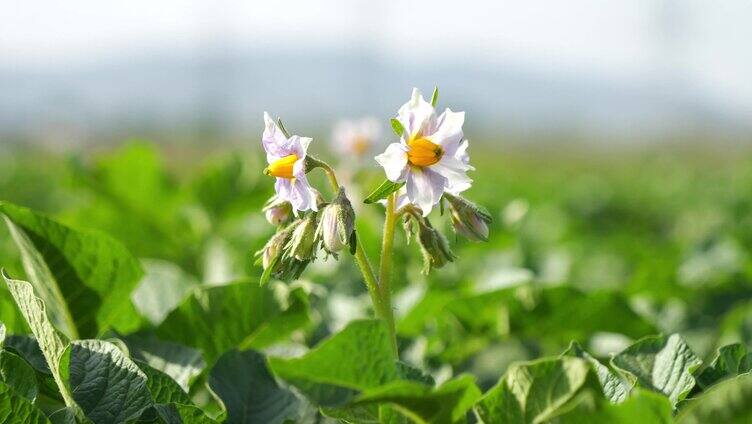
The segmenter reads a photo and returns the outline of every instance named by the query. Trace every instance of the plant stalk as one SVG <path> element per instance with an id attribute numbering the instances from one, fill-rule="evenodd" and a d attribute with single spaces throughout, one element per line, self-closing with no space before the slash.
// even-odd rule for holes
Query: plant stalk
<path id="1" fill-rule="evenodd" d="M 378 280 L 365 251 L 362 247 L 361 243 L 357 240 L 354 256 L 356 262 L 362 274 L 372 302 L 375 312 L 378 317 L 386 322 L 389 332 L 390 341 L 394 355 L 398 358 L 398 352 L 396 340 L 396 333 L 393 312 L 391 305 L 391 294 L 389 291 L 388 280 L 385 287 Z M 329 165 L 324 162 L 319 160 L 315 160 L 315 164 L 323 169 L 334 192 L 337 193 L 340 187 L 334 171 Z M 391 234 L 389 237 L 389 257 L 391 254 L 391 248 L 394 230 L 394 221 L 396 221 L 396 216 L 394 213 L 394 200 L 392 197 L 392 206 L 388 210 L 392 211 Z M 384 261 L 383 255 L 380 272 L 383 271 Z M 384 240 L 386 240 L 386 233 L 387 225 L 385 225 L 385 231 Z M 390 267 L 390 263 L 387 263 L 387 267 Z"/>

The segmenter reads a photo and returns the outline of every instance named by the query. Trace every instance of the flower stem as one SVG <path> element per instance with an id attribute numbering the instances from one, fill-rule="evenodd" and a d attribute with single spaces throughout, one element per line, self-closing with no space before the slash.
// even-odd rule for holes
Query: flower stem
<path id="1" fill-rule="evenodd" d="M 359 241 L 357 241 L 354 256 L 356 262 L 362 274 L 372 302 L 375 312 L 378 317 L 386 322 L 389 332 L 391 345 L 395 357 L 398 357 L 395 325 L 391 303 L 391 294 L 389 290 L 387 278 L 386 287 L 380 283 L 375 274 L 365 251 Z M 323 169 L 334 192 L 338 192 L 340 187 L 333 169 L 323 161 L 316 160 L 315 164 Z M 392 196 L 392 205 L 389 209 L 391 212 L 391 234 L 389 237 L 389 250 L 391 251 L 394 229 L 394 221 L 396 221 L 396 214 L 394 214 L 394 199 Z M 386 244 L 386 231 L 387 225 L 385 225 L 385 232 L 384 239 Z M 382 268 L 380 272 L 384 272 L 383 268 L 384 264 L 382 255 Z M 386 265 L 390 268 L 390 262 Z"/>
<path id="2" fill-rule="evenodd" d="M 392 193 L 387 198 L 382 244 L 379 273 L 379 288 L 381 300 L 385 308 L 389 309 L 390 328 L 393 338 L 395 333 L 394 326 L 394 321 L 391 300 L 391 290 L 390 285 L 392 269 L 392 255 L 395 227 L 398 216 L 395 210 L 396 197 L 396 193 Z"/>

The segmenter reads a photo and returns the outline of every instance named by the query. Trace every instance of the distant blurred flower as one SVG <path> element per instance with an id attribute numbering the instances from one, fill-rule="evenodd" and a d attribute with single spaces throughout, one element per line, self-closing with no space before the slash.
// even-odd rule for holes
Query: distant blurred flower
<path id="1" fill-rule="evenodd" d="M 424 99 L 418 89 L 413 89 L 412 98 L 400 108 L 396 119 L 401 127 L 402 132 L 400 142 L 390 144 L 384 153 L 375 157 L 376 161 L 384 168 L 387 178 L 394 182 L 406 182 L 406 194 L 409 202 L 419 206 L 425 217 L 440 200 L 444 192 L 457 194 L 470 188 L 472 181 L 465 173 L 474 168 L 468 164 L 467 144 L 462 129 L 464 121 L 464 112 L 453 112 L 448 108 L 438 117 L 434 107 Z"/>
<path id="2" fill-rule="evenodd" d="M 365 117 L 357 120 L 343 120 L 338 122 L 333 129 L 332 139 L 333 149 L 345 158 L 361 158 L 371 152 L 382 135 L 381 127 L 378 120 L 372 117 Z"/>
<path id="3" fill-rule="evenodd" d="M 317 210 L 316 192 L 309 184 L 306 177 L 306 160 L 307 150 L 312 139 L 295 135 L 287 137 L 266 111 L 264 115 L 265 127 L 262 137 L 262 143 L 267 155 L 267 161 L 269 165 L 265 170 L 265 174 L 276 177 L 275 189 L 279 199 L 289 201 L 296 215 L 298 211 Z"/>

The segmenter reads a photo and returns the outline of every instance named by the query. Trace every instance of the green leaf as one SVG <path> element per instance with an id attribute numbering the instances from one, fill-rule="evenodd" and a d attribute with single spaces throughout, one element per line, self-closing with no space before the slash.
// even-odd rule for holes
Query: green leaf
<path id="1" fill-rule="evenodd" d="M 438 92 L 438 87 L 435 87 L 432 94 L 431 101 L 431 105 L 435 108 L 438 101 L 439 91 Z"/>
<path id="2" fill-rule="evenodd" d="M 371 193 L 364 201 L 365 204 L 371 204 L 385 198 L 400 189 L 405 183 L 403 182 L 399 183 L 395 183 L 386 179 L 382 184 Z"/>
<path id="3" fill-rule="evenodd" d="M 141 260 L 146 274 L 134 291 L 131 296 L 133 303 L 137 310 L 155 326 L 159 325 L 169 313 L 177 307 L 187 296 L 193 288 L 198 287 L 199 283 L 194 277 L 187 273 L 171 262 L 159 260 Z"/>
<path id="4" fill-rule="evenodd" d="M 252 350 L 244 351 L 231 350 L 220 357 L 209 375 L 209 385 L 222 401 L 227 409 L 227 419 L 229 423 L 279 423 L 300 418 L 301 401 L 290 391 L 279 386 L 269 371 L 263 355 Z"/>
<path id="5" fill-rule="evenodd" d="M 412 366 L 402 361 L 397 360 L 396 363 L 397 370 L 399 375 L 401 379 L 419 382 L 429 386 L 434 386 L 435 382 L 434 378 L 420 369 Z"/>
<path id="6" fill-rule="evenodd" d="M 424 423 L 447 423 L 460 421 L 472 407 L 481 395 L 480 391 L 474 383 L 474 377 L 465 375 L 449 381 L 437 388 L 433 388 L 420 383 L 409 381 L 395 381 L 374 389 L 368 389 L 352 403 L 356 405 L 378 404 L 379 405 L 387 403 L 406 416 L 417 422 Z"/>
<path id="7" fill-rule="evenodd" d="M 207 366 L 200 351 L 180 344 L 159 340 L 154 335 L 140 334 L 120 337 L 126 344 L 132 358 L 147 364 L 151 367 L 168 375 L 185 391 L 189 390 L 190 384 L 203 370 Z"/>
<path id="8" fill-rule="evenodd" d="M 138 418 L 145 409 L 153 404 L 147 386 L 147 377 L 132 360 L 126 357 L 118 347 L 112 343 L 96 340 L 73 341 L 65 351 L 60 360 L 60 370 L 73 397 L 88 419 L 96 424 L 103 423 L 124 422 Z"/>
<path id="9" fill-rule="evenodd" d="M 120 243 L 102 233 L 75 230 L 25 208 L 2 202 L 0 206 L 0 211 L 21 254 L 25 271 L 39 296 L 46 303 L 53 324 L 71 339 L 95 336 L 112 327 L 122 331 L 129 331 L 138 326 L 139 319 L 128 297 L 141 277 L 142 273 L 139 263 Z"/>
<path id="10" fill-rule="evenodd" d="M 548 344 L 549 351 L 561 351 L 561 346 L 567 346 L 571 340 L 586 341 L 594 332 L 608 332 L 619 333 L 634 338 L 641 337 L 655 332 L 655 328 L 632 310 L 624 296 L 620 293 L 608 291 L 583 292 L 574 288 L 563 286 L 546 288 L 541 290 L 525 285 L 458 298 L 446 305 L 446 310 L 451 313 L 467 328 L 474 332 L 498 334 L 501 329 L 508 326 L 511 333 L 521 337 L 536 338 Z M 547 335 L 544 339 L 540 339 L 541 334 Z"/>
<path id="11" fill-rule="evenodd" d="M 402 137 L 405 132 L 405 130 L 401 122 L 395 118 L 392 118 L 390 122 L 391 122 L 391 126 L 394 132 L 398 137 Z"/>
<path id="12" fill-rule="evenodd" d="M 643 338 L 627 348 L 612 359 L 614 366 L 633 375 L 640 386 L 665 394 L 674 406 L 685 397 L 696 384 L 692 374 L 702 363 L 678 334 L 674 334 L 670 336 L 656 336 Z"/>
<path id="13" fill-rule="evenodd" d="M 9 386 L 18 394 L 32 401 L 36 398 L 38 391 L 35 371 L 26 361 L 19 356 L 6 350 L 0 351 L 0 381 L 4 381 Z"/>
<path id="14" fill-rule="evenodd" d="M 588 363 L 580 358 L 563 357 L 556 359 L 545 359 L 529 362 L 512 364 L 497 385 L 490 389 L 476 405 L 476 412 L 482 421 L 488 423 L 506 422 L 513 423 L 542 423 L 556 416 L 582 392 L 588 390 L 600 391 L 600 386 Z"/>
<path id="15" fill-rule="evenodd" d="M 355 398 L 360 391 L 378 387 L 399 377 L 392 350 L 387 329 L 384 323 L 379 320 L 357 320 L 352 322 L 340 332 L 321 342 L 318 346 L 299 358 L 286 359 L 273 357 L 269 359 L 270 367 L 276 375 L 296 387 L 308 397 L 314 404 L 324 406 L 341 406 Z"/>
<path id="16" fill-rule="evenodd" d="M 617 405 L 601 399 L 588 399 L 584 397 L 576 407 L 560 416 L 556 417 L 556 423 L 565 424 L 599 423 L 618 424 L 669 424 L 674 422 L 671 403 L 664 395 L 641 389 L 635 389 L 633 393 L 623 402 Z"/>
<path id="17" fill-rule="evenodd" d="M 177 403 L 187 405 L 191 405 L 193 403 L 187 393 L 168 375 L 151 367 L 146 363 L 138 361 L 134 361 L 138 367 L 147 377 L 146 386 L 154 403 L 158 404 Z"/>
<path id="18" fill-rule="evenodd" d="M 3 345 L 5 340 L 6 334 L 6 328 L 4 324 L 0 322 L 0 349 Z"/>
<path id="19" fill-rule="evenodd" d="M 607 366 L 603 364 L 587 352 L 576 342 L 572 342 L 567 350 L 562 354 L 565 356 L 577 357 L 585 360 L 590 363 L 598 378 L 602 387 L 603 393 L 608 400 L 614 403 L 619 403 L 625 400 L 629 394 L 631 388 L 629 384 Z"/>
<path id="20" fill-rule="evenodd" d="M 172 403 L 166 405 L 162 404 L 154 406 L 160 417 L 165 424 L 215 424 L 218 422 L 208 417 L 200 408 L 190 405 L 185 405 Z"/>
<path id="21" fill-rule="evenodd" d="M 49 421 L 42 412 L 27 399 L 15 393 L 11 387 L 0 381 L 0 424 L 49 424 Z"/>
<path id="22" fill-rule="evenodd" d="M 52 424 L 73 424 L 88 423 L 84 420 L 77 420 L 76 418 L 75 411 L 70 408 L 66 407 L 57 410 L 50 414 L 48 418 Z"/>
<path id="23" fill-rule="evenodd" d="M 703 424 L 707 423 L 740 424 L 752 422 L 752 384 L 752 374 L 743 374 L 741 376 L 723 381 L 712 387 L 697 398 L 689 400 L 680 412 L 677 418 L 677 423 L 688 424 Z"/>
<path id="24" fill-rule="evenodd" d="M 48 365 L 36 339 L 30 336 L 22 335 L 11 335 L 8 336 L 4 345 L 5 349 L 12 351 L 25 360 L 37 371 L 44 374 L 53 375 Z"/>
<path id="25" fill-rule="evenodd" d="M 66 406 L 79 410 L 65 383 L 59 368 L 59 361 L 65 350 L 65 344 L 47 317 L 44 302 L 35 296 L 33 286 L 25 281 L 11 279 L 2 269 L 3 277 L 18 307 L 36 338 L 39 348 L 65 402 Z"/>
<path id="26" fill-rule="evenodd" d="M 735 343 L 720 348 L 716 356 L 708 367 L 703 370 L 696 378 L 697 382 L 702 388 L 706 388 L 724 379 L 752 371 L 752 353 L 748 352 L 746 346 L 740 343 Z"/>
<path id="27" fill-rule="evenodd" d="M 243 282 L 226 285 L 204 288 L 196 291 L 164 320 L 157 330 L 157 334 L 160 338 L 173 341 L 201 349 L 207 362 L 211 363 L 224 352 L 234 347 L 247 348 L 262 348 L 276 341 L 284 339 L 293 331 L 308 323 L 308 304 L 301 304 L 303 298 L 294 292 L 287 297 L 275 295 L 273 288 L 268 286 L 260 287 L 257 283 Z"/>

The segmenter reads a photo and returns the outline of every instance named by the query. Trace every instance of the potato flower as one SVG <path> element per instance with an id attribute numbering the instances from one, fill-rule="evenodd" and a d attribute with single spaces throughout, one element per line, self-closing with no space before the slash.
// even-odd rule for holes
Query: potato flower
<path id="1" fill-rule="evenodd" d="M 276 177 L 275 190 L 279 200 L 289 201 L 295 214 L 299 211 L 312 210 L 317 211 L 316 191 L 309 184 L 306 175 L 306 162 L 307 150 L 312 139 L 295 135 L 287 137 L 266 111 L 264 115 L 265 127 L 262 137 L 262 143 L 266 152 L 268 165 L 264 172 L 268 175 Z"/>
<path id="2" fill-rule="evenodd" d="M 372 150 L 381 136 L 381 127 L 377 119 L 370 117 L 367 117 L 355 120 L 340 120 L 334 127 L 332 137 L 332 145 L 334 150 L 345 157 L 350 157 L 361 158 Z"/>
<path id="3" fill-rule="evenodd" d="M 457 194 L 470 188 L 472 181 L 465 172 L 475 169 L 468 164 L 467 145 L 462 129 L 464 121 L 464 112 L 454 112 L 447 108 L 444 112 L 437 116 L 435 108 L 423 98 L 419 89 L 413 89 L 412 98 L 399 109 L 397 118 L 403 129 L 400 142 L 390 144 L 382 154 L 375 157 L 376 161 L 384 168 L 387 178 L 393 182 L 405 182 L 406 194 L 409 202 L 419 207 L 426 217 L 431 210 L 441 199 L 444 192 Z"/>

